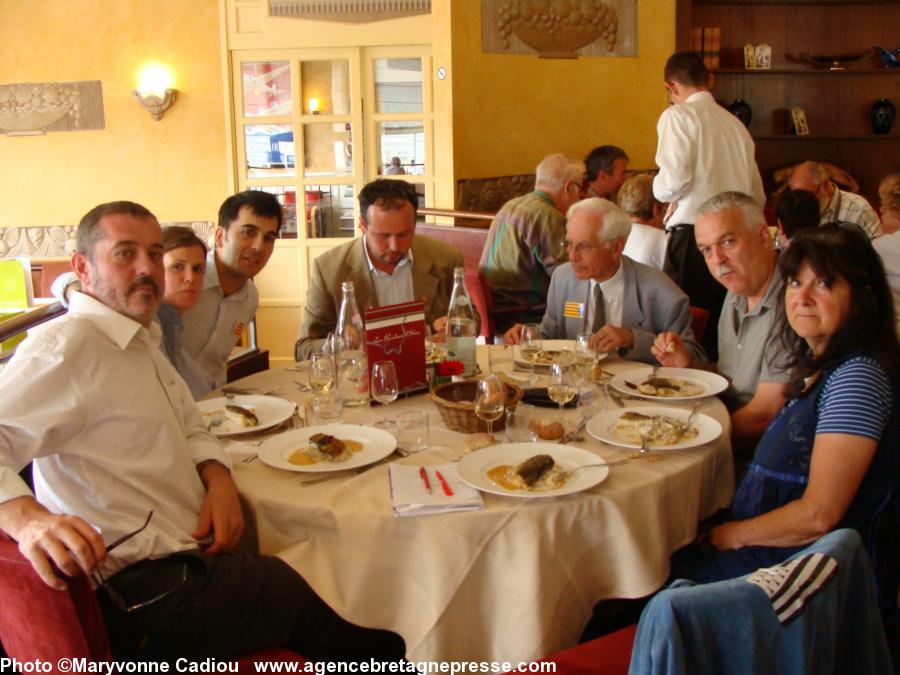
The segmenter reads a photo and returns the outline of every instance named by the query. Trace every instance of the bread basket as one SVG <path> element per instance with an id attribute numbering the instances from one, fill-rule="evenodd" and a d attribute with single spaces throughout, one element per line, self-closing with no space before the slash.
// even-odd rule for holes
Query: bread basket
<path id="1" fill-rule="evenodd" d="M 486 432 L 488 428 L 486 422 L 477 417 L 474 410 L 474 400 L 476 393 L 477 381 L 469 380 L 467 381 L 451 382 L 438 385 L 430 394 L 432 400 L 438 409 L 446 427 L 452 430 L 467 433 Z M 523 390 L 517 386 L 506 383 L 507 396 L 506 409 L 513 409 L 523 394 Z M 493 422 L 493 431 L 505 429 L 506 411 L 502 417 Z"/>

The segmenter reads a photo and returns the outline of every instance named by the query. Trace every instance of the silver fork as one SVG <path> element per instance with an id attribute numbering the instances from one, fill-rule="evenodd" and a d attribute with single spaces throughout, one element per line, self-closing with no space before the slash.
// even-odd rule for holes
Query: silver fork
<path id="1" fill-rule="evenodd" d="M 216 412 L 213 416 L 208 425 L 207 430 L 211 430 L 214 428 L 221 426 L 224 420 L 224 415 L 220 412 Z"/>
<path id="2" fill-rule="evenodd" d="M 702 405 L 702 401 L 697 401 L 692 405 L 690 413 L 685 423 L 686 429 L 690 429 L 691 424 L 694 420 L 699 409 Z"/>

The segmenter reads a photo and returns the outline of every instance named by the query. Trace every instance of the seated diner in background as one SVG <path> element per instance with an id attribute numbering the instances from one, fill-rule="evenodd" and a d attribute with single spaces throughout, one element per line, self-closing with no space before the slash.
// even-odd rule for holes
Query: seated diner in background
<path id="1" fill-rule="evenodd" d="M 73 294 L 69 313 L 27 336 L 0 375 L 0 389 L 17 395 L 0 397 L 0 530 L 18 542 L 21 553 L 48 586 L 64 589 L 63 576 L 90 575 L 103 614 L 114 656 L 119 659 L 162 660 L 228 657 L 266 647 L 288 645 L 312 658 L 369 658 L 362 647 L 367 637 L 384 637 L 388 656 L 402 657 L 402 645 L 395 635 L 361 629 L 344 622 L 311 590 L 306 581 L 277 557 L 232 553 L 243 533 L 243 517 L 228 455 L 207 427 L 189 391 L 160 350 L 160 328 L 153 323 L 164 279 L 162 234 L 157 219 L 144 207 L 131 201 L 100 204 L 85 215 L 78 226 L 73 266 L 84 290 Z M 16 473 L 29 463 L 33 463 L 34 495 Z"/>
<path id="2" fill-rule="evenodd" d="M 789 179 L 789 187 L 794 190 L 803 189 L 814 193 L 819 203 L 820 224 L 831 222 L 853 222 L 864 230 L 871 239 L 878 236 L 882 233 L 881 223 L 875 211 L 865 198 L 852 192 L 841 190 L 830 178 L 824 166 L 815 161 L 806 161 L 794 167 Z"/>
<path id="3" fill-rule="evenodd" d="M 620 189 L 617 197 L 618 205 L 630 216 L 632 227 L 622 253 L 632 259 L 662 271 L 665 263 L 666 248 L 668 242 L 663 221 L 667 206 L 656 199 L 652 190 L 653 178 L 650 174 L 639 174 L 627 180 Z"/>
<path id="4" fill-rule="evenodd" d="M 777 227 L 776 240 L 778 248 L 786 248 L 789 244 L 789 240 L 800 230 L 820 225 L 819 206 L 815 194 L 807 190 L 799 189 L 794 190 L 789 188 L 783 191 L 776 204 L 775 211 Z"/>
<path id="5" fill-rule="evenodd" d="M 762 208 L 751 197 L 739 192 L 724 192 L 705 201 L 697 211 L 695 234 L 698 247 L 712 276 L 727 289 L 718 326 L 718 362 L 714 365 L 697 362 L 681 344 L 679 336 L 667 333 L 657 337 L 652 352 L 663 366 L 714 369 L 729 380 L 730 386 L 721 397 L 731 412 L 733 448 L 737 457 L 749 458 L 756 443 L 784 402 L 783 387 L 789 376 L 779 365 L 784 351 L 777 340 L 771 339 L 783 285 L 774 248 Z"/>
<path id="6" fill-rule="evenodd" d="M 704 582 L 726 579 L 776 564 L 835 528 L 856 528 L 873 557 L 878 529 L 896 515 L 898 465 L 900 458 L 900 347 L 894 328 L 893 309 L 882 266 L 863 230 L 851 225 L 827 224 L 798 234 L 778 262 L 785 281 L 784 301 L 779 314 L 778 333 L 789 354 L 790 381 L 786 387 L 787 402 L 767 430 L 722 522 L 703 539 L 672 556 L 672 576 Z"/>
<path id="7" fill-rule="evenodd" d="M 884 179 L 880 188 L 883 235 L 873 240 L 873 246 L 881 258 L 885 268 L 887 279 L 893 295 L 897 326 L 897 332 L 900 337 L 900 170 L 891 182 L 890 175 Z"/>
<path id="8" fill-rule="evenodd" d="M 599 352 L 614 353 L 621 357 L 647 362 L 652 362 L 651 346 L 658 333 L 670 332 L 676 334 L 692 359 L 702 361 L 706 356 L 692 333 L 690 308 L 687 296 L 663 273 L 623 256 L 622 252 L 631 227 L 631 222 L 625 211 L 606 199 L 590 198 L 574 204 L 567 212 L 566 241 L 570 261 L 556 268 L 551 279 L 546 311 L 540 326 L 541 337 L 547 339 L 574 339 L 582 332 L 592 332 L 591 347 Z M 505 344 L 519 344 L 523 324 L 516 324 L 505 333 Z"/>
<path id="9" fill-rule="evenodd" d="M 541 315 L 540 306 L 545 302 L 551 276 L 555 269 L 567 259 L 563 242 L 565 238 L 565 214 L 569 207 L 583 197 L 581 186 L 585 171 L 585 165 L 576 158 L 560 153 L 554 153 L 544 157 L 537 166 L 535 188 L 532 192 L 511 199 L 502 206 L 492 220 L 479 264 L 490 291 L 494 308 L 508 311 L 497 314 L 495 318 L 495 330 L 499 335 L 508 329 L 518 320 L 528 323 L 540 321 Z"/>
<path id="10" fill-rule="evenodd" d="M 369 307 L 385 306 L 415 300 L 424 300 L 426 324 L 436 333 L 443 333 L 453 282 L 454 268 L 464 266 L 462 253 L 454 247 L 415 232 L 418 200 L 414 185 L 403 180 L 382 178 L 365 185 L 359 195 L 360 217 L 359 226 L 362 236 L 327 251 L 316 257 L 313 263 L 298 339 L 295 344 L 295 359 L 302 361 L 321 348 L 328 333 L 335 330 L 342 298 L 340 285 L 347 280 L 354 283 L 356 302 L 362 313 Z"/>

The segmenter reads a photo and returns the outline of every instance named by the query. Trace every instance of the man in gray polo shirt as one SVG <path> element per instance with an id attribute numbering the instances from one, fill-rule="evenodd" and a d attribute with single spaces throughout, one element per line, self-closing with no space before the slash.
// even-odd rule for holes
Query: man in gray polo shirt
<path id="1" fill-rule="evenodd" d="M 724 192 L 707 200 L 697 211 L 695 230 L 697 245 L 713 277 L 728 290 L 718 325 L 719 358 L 715 368 L 731 382 L 723 398 L 731 413 L 733 447 L 739 455 L 751 454 L 756 443 L 784 402 L 783 385 L 789 377 L 779 366 L 783 361 L 783 349 L 776 338 L 772 338 L 777 307 L 783 288 L 783 281 L 778 271 L 777 258 L 762 210 L 755 200 L 740 192 Z M 710 370 L 710 365 L 693 361 L 678 336 L 670 332 L 659 335 L 651 351 L 664 366 L 705 368 Z"/>
<path id="2" fill-rule="evenodd" d="M 264 267 L 272 254 L 282 223 L 281 206 L 274 195 L 262 191 L 248 190 L 228 197 L 219 209 L 214 248 L 208 254 L 204 287 L 197 304 L 183 315 L 182 347 L 195 360 L 207 377 L 209 390 L 222 386 L 226 380 L 228 358 L 247 324 L 254 318 L 259 302 L 258 292 L 252 280 Z"/>

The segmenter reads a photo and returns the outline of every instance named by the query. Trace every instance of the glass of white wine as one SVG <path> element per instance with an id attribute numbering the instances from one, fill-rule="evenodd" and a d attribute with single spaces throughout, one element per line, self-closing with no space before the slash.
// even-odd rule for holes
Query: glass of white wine
<path id="1" fill-rule="evenodd" d="M 327 392 L 333 387 L 335 379 L 334 362 L 332 357 L 324 353 L 316 352 L 310 355 L 309 376 L 309 383 L 310 387 L 314 393 Z"/>
<path id="2" fill-rule="evenodd" d="M 388 416 L 388 405 L 398 398 L 399 390 L 398 377 L 394 361 L 383 360 L 373 363 L 371 383 L 371 392 L 372 398 L 384 406 L 383 419 L 375 425 L 385 429 L 391 426 Z"/>
<path id="3" fill-rule="evenodd" d="M 547 389 L 549 398 L 559 405 L 560 423 L 564 425 L 563 409 L 565 404 L 572 400 L 577 392 L 575 371 L 571 358 L 558 358 L 551 363 Z"/>
<path id="4" fill-rule="evenodd" d="M 542 342 L 540 334 L 540 325 L 535 323 L 530 323 L 522 326 L 519 348 L 521 356 L 530 364 L 530 378 L 529 382 L 533 385 L 535 378 L 535 362 L 542 348 Z"/>
<path id="5" fill-rule="evenodd" d="M 474 403 L 475 414 L 488 424 L 488 433 L 493 434 L 492 426 L 494 421 L 498 420 L 504 413 L 507 395 L 505 386 L 497 375 L 490 375 L 478 381 Z"/>

